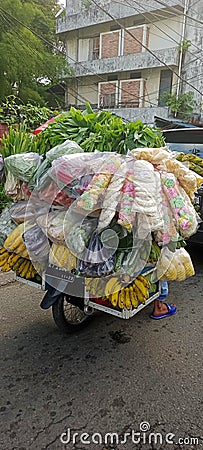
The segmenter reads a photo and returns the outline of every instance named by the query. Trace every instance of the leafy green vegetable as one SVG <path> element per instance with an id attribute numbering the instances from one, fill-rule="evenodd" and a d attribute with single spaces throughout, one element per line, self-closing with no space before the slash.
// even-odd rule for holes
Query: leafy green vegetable
<path id="1" fill-rule="evenodd" d="M 41 133 L 36 137 L 37 141 L 37 145 L 41 154 L 45 153 L 51 148 L 62 143 L 68 139 L 73 140 L 81 146 L 85 152 L 91 152 L 95 150 L 103 151 L 116 152 L 124 154 L 129 150 L 138 147 L 159 147 L 164 145 L 164 140 L 160 131 L 143 124 L 141 121 L 126 123 L 120 118 L 116 116 L 109 111 L 102 111 L 94 113 L 88 103 L 84 112 L 71 107 L 70 111 L 62 114 Z"/>

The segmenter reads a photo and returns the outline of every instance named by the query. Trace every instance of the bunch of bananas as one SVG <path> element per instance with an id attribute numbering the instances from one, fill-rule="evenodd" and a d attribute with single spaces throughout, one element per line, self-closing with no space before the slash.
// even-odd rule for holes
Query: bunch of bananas
<path id="1" fill-rule="evenodd" d="M 64 267 L 66 270 L 71 271 L 72 269 L 76 269 L 77 265 L 77 260 L 76 258 L 66 246 L 53 243 L 50 251 L 49 258 L 49 263 L 50 263 L 57 266 L 58 267 Z"/>
<path id="2" fill-rule="evenodd" d="M 182 162 L 188 162 L 189 164 L 189 168 L 198 174 L 198 175 L 203 176 L 203 159 L 193 154 L 188 154 L 180 153 L 176 159 Z"/>
<path id="3" fill-rule="evenodd" d="M 8 272 L 12 270 L 16 272 L 20 276 L 29 280 L 34 279 L 37 274 L 37 273 L 34 267 L 30 261 L 14 253 L 9 253 L 4 247 L 0 249 L 0 263 L 1 271 L 6 272 Z"/>
<path id="4" fill-rule="evenodd" d="M 172 258 L 167 257 L 166 255 L 162 255 L 158 263 L 157 268 L 157 276 L 159 279 L 166 280 L 179 281 L 183 281 L 188 277 L 194 276 L 195 274 L 194 268 L 190 257 L 186 250 L 182 248 L 182 249 L 177 249 Z"/>
<path id="5" fill-rule="evenodd" d="M 7 238 L 5 242 L 4 241 L 4 246 L 8 251 L 13 252 L 18 255 L 19 255 L 24 258 L 29 258 L 29 255 L 26 247 L 23 241 L 22 235 L 24 231 L 24 223 L 19 225 L 11 232 L 11 233 Z"/>
<path id="6" fill-rule="evenodd" d="M 137 308 L 140 302 L 144 304 L 149 297 L 150 282 L 146 278 L 140 275 L 127 287 L 123 288 L 118 278 L 114 277 L 108 281 L 105 290 L 105 297 L 110 301 L 113 306 L 121 309 L 125 308 L 129 310 L 132 308 Z"/>

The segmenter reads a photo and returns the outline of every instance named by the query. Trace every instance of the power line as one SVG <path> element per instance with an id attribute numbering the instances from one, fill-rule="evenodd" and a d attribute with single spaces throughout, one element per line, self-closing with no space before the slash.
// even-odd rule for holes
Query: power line
<path id="1" fill-rule="evenodd" d="M 63 54 L 64 56 L 64 53 L 53 44 L 48 41 L 33 30 L 31 28 L 24 24 L 16 18 L 6 11 L 4 10 L 0 7 L 0 11 L 4 11 L 4 12 L 18 23 L 29 30 L 30 31 L 34 34 L 40 39 L 47 43 L 48 44 L 58 52 Z M 107 82 L 105 78 L 100 75 L 95 73 L 96 72 L 86 67 L 84 64 L 80 63 L 81 67 L 83 67 L 87 70 L 88 70 L 95 76 L 103 82 Z M 118 91 L 122 93 L 123 92 L 125 92 L 129 94 L 130 95 L 132 95 L 132 93 L 123 88 L 120 88 L 118 85 L 117 87 Z M 69 59 L 73 61 L 75 63 L 77 63 L 77 61 L 73 58 L 69 56 Z M 141 99 L 145 97 L 143 96 L 142 96 Z M 66 89 L 63 86 L 64 90 Z M 95 92 L 99 92 L 97 91 L 95 90 Z"/>
<path id="2" fill-rule="evenodd" d="M 20 21 L 5 11 L 5 12 L 23 26 L 28 29 L 39 38 L 44 41 L 51 46 L 57 50 L 57 52 L 59 52 L 65 54 L 53 44 L 48 41 L 42 37 L 40 36 L 29 27 L 25 25 Z M 103 81 L 107 82 L 106 79 L 100 76 L 93 71 L 91 71 L 93 74 L 94 75 Z M 126 93 L 130 94 L 132 93 L 128 91 L 120 88 L 123 92 L 128 92 Z M 158 105 L 151 102 L 148 101 L 150 104 L 155 106 L 156 108 L 157 106 Z M 70 58 L 72 61 L 77 62 L 76 60 L 70 57 Z M 144 94 L 143 96 L 140 97 L 140 99 L 145 98 Z M 86 70 L 87 68 L 82 63 L 81 66 L 85 67 Z M 84 97 L 82 98 L 85 99 L 85 101 L 87 101 L 89 100 Z M 59 84 L 59 86 L 62 86 L 63 89 L 66 90 L 62 85 Z M 157 90 L 153 92 L 156 93 L 159 91 Z M 171 71 L 175 73 L 174 71 L 170 69 Z M 99 92 L 96 90 L 95 88 L 95 92 Z M 148 95 L 149 95 L 153 93 L 148 93 Z M 4 11 L 1 7 L 0 10 L 2 10 Z M 82 99 L 81 95 L 80 94 L 79 95 Z M 168 65 L 167 67 L 169 67 Z M 134 36 L 133 37 L 134 39 Z M 74 98 L 74 95 L 73 96 Z M 79 100 L 79 97 L 78 98 Z"/>
<path id="3" fill-rule="evenodd" d="M 147 46 L 142 43 L 125 27 L 113 16 L 101 6 L 94 0 L 91 0 L 94 4 L 106 14 L 116 23 L 123 29 L 124 29 L 127 34 L 128 34 L 138 43 L 149 53 L 163 65 L 168 68 L 168 70 L 172 71 L 179 79 L 191 87 L 202 96 L 202 92 L 190 83 L 182 78 L 182 76 L 178 75 L 169 65 L 164 62 L 151 50 L 147 48 Z"/>
<path id="4" fill-rule="evenodd" d="M 149 12 L 135 0 L 132 1 L 148 14 L 143 13 L 137 8 L 136 8 L 133 6 L 131 6 L 134 10 L 142 15 L 147 21 L 147 23 L 149 23 L 159 30 L 162 34 L 167 36 L 170 40 L 174 41 L 176 44 L 180 45 L 180 41 L 178 41 L 159 27 L 157 24 L 150 20 L 149 22 L 147 14 L 151 16 L 154 16 L 154 13 L 149 11 Z M 165 28 L 166 27 L 177 35 L 181 37 L 179 38 L 182 38 L 182 35 L 176 30 L 175 30 L 167 24 L 165 24 Z M 199 51 L 199 47 L 193 43 L 191 41 L 191 45 Z M 190 50 L 187 50 L 187 52 L 193 55 L 191 51 L 190 53 Z M 125 3 L 118 2 L 123 5 Z M 128 2 L 127 5 L 129 5 L 130 6 Z M 151 34 L 151 29 L 150 32 Z M 160 37 L 159 35 L 158 37 Z"/>

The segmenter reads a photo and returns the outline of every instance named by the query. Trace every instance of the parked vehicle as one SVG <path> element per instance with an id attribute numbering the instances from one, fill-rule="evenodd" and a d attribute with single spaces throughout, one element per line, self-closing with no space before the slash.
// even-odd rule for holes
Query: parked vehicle
<path id="1" fill-rule="evenodd" d="M 193 154 L 203 159 L 203 128 L 197 127 L 192 128 L 186 128 L 176 129 L 162 130 L 167 144 L 170 150 L 180 152 L 187 154 Z M 203 185 L 199 188 L 195 198 L 195 204 L 203 221 Z M 197 233 L 190 238 L 190 242 L 197 244 L 203 244 L 203 222 L 201 222 Z"/>

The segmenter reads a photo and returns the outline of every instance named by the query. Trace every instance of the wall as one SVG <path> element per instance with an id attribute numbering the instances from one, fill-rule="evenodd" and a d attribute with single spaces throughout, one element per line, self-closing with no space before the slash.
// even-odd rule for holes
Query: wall
<path id="1" fill-rule="evenodd" d="M 143 25 L 135 27 L 130 27 L 131 21 L 129 17 L 128 24 L 126 19 L 126 26 L 136 39 L 134 39 L 125 31 L 110 31 L 110 23 L 96 27 L 86 28 L 73 33 L 68 33 L 66 38 L 67 52 L 74 60 L 77 60 L 77 56 L 79 62 L 87 61 L 91 59 L 90 48 L 90 39 L 100 35 L 100 59 L 119 56 L 120 54 L 127 55 L 146 51 L 145 49 L 139 42 L 139 41 L 153 51 L 177 47 L 180 40 L 182 16 L 174 16 L 173 18 L 169 18 L 166 20 L 161 20 L 157 21 L 153 24 L 147 24 L 143 29 Z M 169 36 L 167 37 L 164 33 L 165 33 Z"/>
<path id="2" fill-rule="evenodd" d="M 82 7 L 80 0 L 69 0 L 67 3 L 66 18 L 59 18 L 57 21 L 57 25 L 56 30 L 58 34 L 65 32 L 85 27 L 84 24 L 88 27 L 92 25 L 101 23 L 110 22 L 111 19 L 107 13 L 103 11 L 99 8 L 92 4 L 90 7 L 86 8 Z M 136 5 L 134 0 L 128 0 L 128 3 L 108 0 L 98 0 L 101 6 L 114 17 L 121 20 L 128 17 L 133 16 L 139 15 L 136 9 Z M 154 0 L 148 0 L 144 5 L 144 11 L 152 11 L 163 10 L 165 13 L 166 7 L 164 4 L 163 7 L 158 1 Z M 167 7 L 174 6 L 181 11 L 183 9 L 179 2 L 175 0 L 167 0 Z"/>
<path id="3" fill-rule="evenodd" d="M 155 108 L 151 107 L 153 108 L 135 108 L 117 109 L 113 109 L 112 112 L 127 120 L 132 121 L 140 120 L 144 123 L 152 125 L 154 124 L 154 116 L 162 117 L 167 119 L 169 116 L 169 111 L 167 107 L 159 107 Z"/>
<path id="4" fill-rule="evenodd" d="M 183 15 L 179 16 L 175 16 L 166 20 L 159 20 L 153 24 L 149 24 L 149 47 L 151 50 L 155 50 L 173 47 L 179 43 L 181 38 L 182 27 Z"/>

